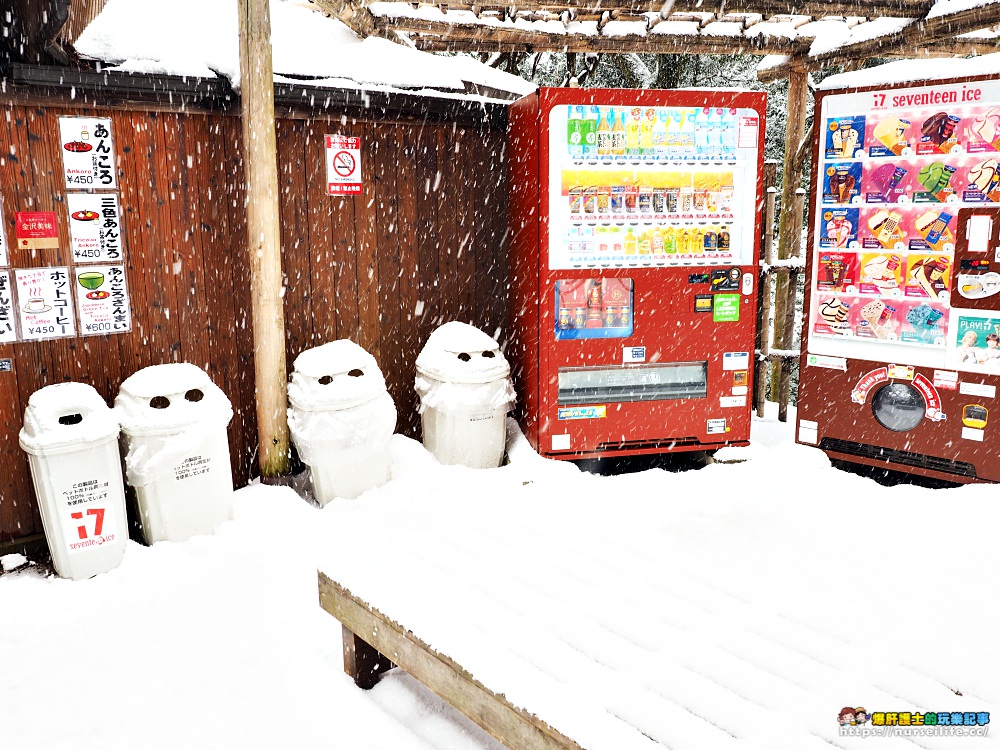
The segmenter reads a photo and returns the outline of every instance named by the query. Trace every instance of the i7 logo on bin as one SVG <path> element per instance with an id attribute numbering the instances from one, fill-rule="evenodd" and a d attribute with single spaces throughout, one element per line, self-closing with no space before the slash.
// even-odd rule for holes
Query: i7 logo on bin
<path id="1" fill-rule="evenodd" d="M 110 524 L 106 523 L 106 508 L 95 508 L 73 511 L 69 514 L 71 520 L 68 525 L 75 528 L 77 539 L 73 540 L 71 536 L 67 539 L 69 552 L 78 552 L 89 548 L 101 546 L 116 541 L 116 535 L 113 529 L 107 528 Z M 108 517 L 108 522 L 112 519 Z"/>

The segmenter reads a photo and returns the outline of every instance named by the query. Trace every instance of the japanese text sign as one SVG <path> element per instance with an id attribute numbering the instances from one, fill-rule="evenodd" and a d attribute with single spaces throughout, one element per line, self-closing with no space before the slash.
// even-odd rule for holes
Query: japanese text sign
<path id="1" fill-rule="evenodd" d="M 351 137 L 336 135 L 327 135 L 325 139 L 328 194 L 333 195 L 350 195 L 361 194 L 362 190 L 361 163 L 361 139 L 357 137 Z"/>
<path id="2" fill-rule="evenodd" d="M 62 117 L 59 121 L 61 150 L 63 157 L 65 183 L 67 188 L 96 189 L 113 189 L 117 188 L 114 151 L 109 119 L 76 117 Z"/>
<path id="3" fill-rule="evenodd" d="M 78 263 L 101 261 L 106 262 L 120 261 L 123 257 L 122 245 L 121 218 L 117 195 L 108 193 L 67 193 L 67 199 L 73 260 Z"/>
<path id="4" fill-rule="evenodd" d="M 131 329 L 131 312 L 124 271 L 122 265 L 88 265 L 74 269 L 81 332 L 83 336 L 123 332 Z"/>
<path id="5" fill-rule="evenodd" d="M 16 334 L 14 326 L 14 318 L 13 297 L 10 279 L 9 272 L 5 270 L 0 270 L 0 343 L 8 343 L 16 340 Z"/>
<path id="6" fill-rule="evenodd" d="M 15 270 L 19 314 L 22 336 L 26 340 L 35 340 L 76 335 L 70 285 L 70 273 L 66 266 Z"/>

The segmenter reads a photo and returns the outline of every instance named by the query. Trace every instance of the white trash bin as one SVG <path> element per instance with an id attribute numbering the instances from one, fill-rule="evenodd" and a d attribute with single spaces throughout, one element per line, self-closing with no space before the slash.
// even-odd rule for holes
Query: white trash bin
<path id="1" fill-rule="evenodd" d="M 61 577 L 80 580 L 111 570 L 121 562 L 129 535 L 118 443 L 119 425 L 113 412 L 93 387 L 81 383 L 69 382 L 47 386 L 33 393 L 29 399 L 19 437 L 20 446 L 27 453 L 41 517 L 54 568 Z"/>
<path id="2" fill-rule="evenodd" d="M 127 450 L 125 460 L 126 479 L 135 490 L 143 534 L 148 545 L 160 541 L 182 542 L 195 535 L 213 533 L 216 527 L 231 518 L 233 488 L 227 429 L 233 413 L 229 400 L 201 368 L 186 362 L 145 367 L 125 380 L 115 401 L 115 411 L 122 426 Z"/>
<path id="3" fill-rule="evenodd" d="M 506 430 L 506 415 L 515 402 L 514 389 L 509 377 L 510 368 L 496 341 L 475 327 L 464 323 L 450 321 L 433 332 L 417 359 L 415 388 L 420 398 L 423 444 L 441 463 L 465 465 L 474 468 L 494 468 L 501 464 L 505 450 Z"/>
<path id="4" fill-rule="evenodd" d="M 369 489 L 383 485 L 391 478 L 389 446 L 396 422 L 397 412 L 391 397 L 387 392 L 384 378 L 373 356 L 351 340 L 337 340 L 303 352 L 295 359 L 288 391 L 289 402 L 288 421 L 291 436 L 300 458 L 309 468 L 313 494 L 322 507 L 336 497 L 353 499 Z"/>

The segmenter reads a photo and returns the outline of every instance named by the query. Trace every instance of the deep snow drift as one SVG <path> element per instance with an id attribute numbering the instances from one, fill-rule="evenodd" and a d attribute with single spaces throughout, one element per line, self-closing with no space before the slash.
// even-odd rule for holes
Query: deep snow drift
<path id="1" fill-rule="evenodd" d="M 705 734 L 697 722 L 724 715 L 720 744 L 767 747 L 864 747 L 864 739 L 838 736 L 837 713 L 845 706 L 864 706 L 870 711 L 993 711 L 1000 700 L 1000 650 L 996 644 L 997 488 L 989 485 L 936 491 L 907 485 L 890 488 L 830 468 L 822 452 L 791 444 L 791 423 L 755 422 L 752 448 L 728 451 L 750 460 L 676 475 L 657 470 L 615 477 L 582 475 L 571 465 L 539 459 L 521 439 L 512 445 L 510 465 L 488 472 L 440 466 L 415 441 L 393 437 L 394 481 L 353 501 L 336 500 L 320 511 L 287 489 L 255 486 L 236 493 L 236 517 L 211 536 L 146 548 L 130 542 L 120 568 L 81 583 L 43 577 L 16 556 L 5 557 L 0 587 L 0 740 L 3 747 L 76 748 L 188 747 L 393 748 L 498 748 L 497 744 L 406 676 L 393 672 L 371 693 L 360 692 L 342 672 L 340 625 L 317 604 L 316 568 L 336 569 L 374 599 L 392 596 L 392 579 L 441 566 L 442 580 L 461 581 L 460 561 L 505 548 L 494 582 L 453 601 L 426 576 L 408 600 L 393 602 L 408 627 L 492 680 L 515 679 L 465 630 L 450 631 L 449 610 L 490 614 L 552 617 L 529 585 L 547 538 L 561 552 L 576 550 L 580 560 L 556 559 L 563 569 L 578 569 L 570 591 L 558 592 L 575 608 L 563 631 L 548 629 L 583 652 L 600 652 L 604 638 L 578 600 L 591 584 L 598 592 L 618 575 L 607 562 L 608 545 L 624 536 L 632 541 L 629 561 L 668 560 L 674 570 L 636 569 L 634 578 L 618 578 L 631 608 L 605 620 L 640 645 L 696 637 L 704 647 L 675 654 L 665 651 L 647 663 L 602 664 L 605 683 L 630 685 L 638 681 L 670 699 L 670 717 L 636 705 L 630 719 L 679 749 Z M 919 748 L 955 747 L 956 738 L 913 738 Z M 572 684 L 591 703 L 603 682 Z M 511 697 L 532 695 L 539 685 L 510 683 Z M 963 741 L 971 747 L 995 747 L 997 736 Z M 407 558 L 401 544 L 417 550 L 421 536 L 432 548 Z M 657 599 L 641 602 L 642 585 L 656 586 Z M 702 689 L 674 695 L 671 686 L 696 684 Z M 548 668 L 558 672 L 563 655 L 552 651 Z M 889 746 L 912 747 L 914 742 L 895 737 Z M 520 541 L 504 537 L 520 529 Z"/>

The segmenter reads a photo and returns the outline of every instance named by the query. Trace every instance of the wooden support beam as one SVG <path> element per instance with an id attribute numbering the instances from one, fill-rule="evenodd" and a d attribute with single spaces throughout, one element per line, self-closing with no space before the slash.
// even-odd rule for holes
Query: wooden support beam
<path id="1" fill-rule="evenodd" d="M 727 13 L 755 13 L 768 17 L 778 15 L 795 15 L 816 17 L 857 17 L 868 18 L 885 17 L 920 18 L 925 16 L 933 4 L 931 0 L 834 0 L 790 0 L 786 2 L 779 0 L 675 0 L 667 11 L 671 13 L 709 13 L 720 15 Z M 591 14 L 604 10 L 623 10 L 635 13 L 661 13 L 664 7 L 664 0 L 522 0 L 517 3 L 518 10 L 547 10 L 557 13 L 569 9 L 585 11 Z M 510 6 L 505 0 L 476 0 L 475 6 L 483 10 L 504 10 Z M 437 3 L 451 10 L 468 10 L 473 7 L 470 1 Z"/>
<path id="2" fill-rule="evenodd" d="M 347 674 L 352 677 L 358 687 L 367 690 L 372 688 L 378 683 L 382 676 L 394 666 L 391 660 L 387 658 L 345 626 L 342 633 L 343 643 L 344 667 Z"/>
<path id="3" fill-rule="evenodd" d="M 928 18 L 924 18 L 911 21 L 895 32 L 870 39 L 866 39 L 817 55 L 803 54 L 795 55 L 782 64 L 758 73 L 758 79 L 764 82 L 777 80 L 786 76 L 793 70 L 813 71 L 847 63 L 856 63 L 870 57 L 884 57 L 901 55 L 907 57 L 919 56 L 918 50 L 940 43 L 944 44 L 954 36 L 995 26 L 1000 23 L 1000 4 L 990 4 Z"/>
<path id="4" fill-rule="evenodd" d="M 313 4 L 323 13 L 336 18 L 345 24 L 361 38 L 380 35 L 376 30 L 374 16 L 361 0 L 308 0 Z"/>
<path id="5" fill-rule="evenodd" d="M 796 213 L 795 195 L 802 182 L 802 164 L 795 159 L 806 133 L 806 115 L 809 96 L 808 75 L 805 71 L 795 71 L 790 74 L 787 102 L 787 113 L 778 244 L 778 261 L 790 258 L 798 249 L 803 220 L 800 202 Z M 782 274 L 777 277 L 775 285 L 772 349 L 783 350 L 789 348 L 791 342 L 785 322 L 789 296 L 789 276 Z M 780 361 L 771 369 L 771 401 L 778 398 L 778 388 L 774 386 L 780 381 L 782 367 Z"/>
<path id="6" fill-rule="evenodd" d="M 663 54 L 794 54 L 806 48 L 801 43 L 782 38 L 758 36 L 736 39 L 729 37 L 694 34 L 683 35 L 659 34 L 608 37 L 554 34 L 515 28 L 452 23 L 419 19 L 378 17 L 375 21 L 377 29 L 386 32 L 393 31 L 411 34 L 411 40 L 417 48 L 429 51 L 484 52 L 488 51 L 561 52 L 605 53 L 616 54 L 636 52 Z"/>
<path id="7" fill-rule="evenodd" d="M 258 456 L 261 476 L 266 478 L 288 474 L 289 436 L 287 422 L 287 376 L 285 354 L 285 325 L 283 308 L 279 192 L 274 115 L 274 92 L 268 0 L 239 0 L 240 61 L 244 165 L 247 187 L 247 224 L 254 346 L 255 381 L 259 450 Z"/>
<path id="8" fill-rule="evenodd" d="M 763 257 L 765 264 L 761 269 L 758 280 L 758 312 L 755 348 L 761 355 L 767 355 L 771 304 L 770 299 L 772 275 L 770 269 L 773 258 L 774 225 L 776 201 L 777 163 L 772 161 L 766 161 L 764 166 L 765 210 L 761 242 Z M 763 419 L 765 407 L 768 365 L 764 359 L 758 359 L 755 365 L 754 395 L 753 402 L 757 415 Z"/>

